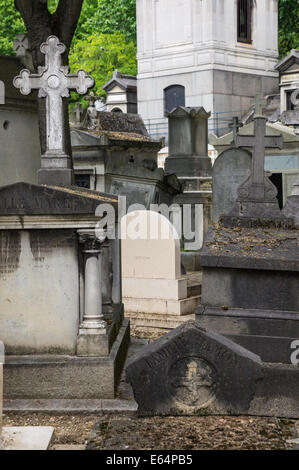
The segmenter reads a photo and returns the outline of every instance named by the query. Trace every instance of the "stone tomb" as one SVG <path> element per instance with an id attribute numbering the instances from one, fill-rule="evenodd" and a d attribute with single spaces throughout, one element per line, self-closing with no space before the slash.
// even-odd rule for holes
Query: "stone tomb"
<path id="1" fill-rule="evenodd" d="M 6 399 L 43 398 L 110 398 L 114 397 L 126 352 L 129 336 L 128 322 L 123 322 L 121 295 L 119 240 L 107 240 L 104 231 L 94 231 L 99 218 L 95 216 L 96 209 L 101 203 L 110 204 L 117 210 L 117 197 L 72 187 L 39 186 L 23 183 L 0 188 L 0 325 L 1 337 L 6 346 L 7 359 L 4 369 L 5 386 L 4 395 Z M 104 287 L 110 294 L 104 305 L 103 298 Z M 101 263 L 108 256 L 112 263 Z"/>
<path id="2" fill-rule="evenodd" d="M 151 326 L 165 328 L 172 328 L 189 319 L 181 316 L 192 315 L 200 299 L 200 292 L 188 291 L 187 278 L 181 275 L 181 265 L 180 240 L 174 227 L 165 216 L 153 211 L 134 211 L 122 218 L 121 226 L 122 242 L 122 289 L 125 314 L 135 326 Z"/>
<path id="3" fill-rule="evenodd" d="M 294 217 L 280 211 L 276 196 L 277 190 L 264 173 L 265 143 L 265 118 L 258 115 L 255 119 L 256 135 L 250 137 L 238 136 L 237 144 L 248 146 L 249 142 L 254 149 L 251 175 L 238 188 L 236 201 L 229 213 L 221 217 L 220 224 L 210 227 L 201 255 L 201 263 L 203 271 L 203 279 L 201 303 L 196 312 L 200 326 L 224 335 L 257 354 L 266 362 L 291 364 L 293 347 L 299 335 L 299 231 L 295 228 Z M 268 143 L 274 146 L 275 142 L 280 145 L 280 137 L 271 137 Z"/>

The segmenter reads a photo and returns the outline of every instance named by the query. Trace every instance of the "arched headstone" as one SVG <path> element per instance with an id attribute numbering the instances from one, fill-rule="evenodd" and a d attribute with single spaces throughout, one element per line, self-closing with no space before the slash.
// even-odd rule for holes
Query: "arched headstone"
<path id="1" fill-rule="evenodd" d="M 153 211 L 140 210 L 132 212 L 123 217 L 121 224 L 122 252 L 122 275 L 127 278 L 158 279 L 162 279 L 175 280 L 181 278 L 180 257 L 180 240 L 175 228 L 165 216 Z"/>
<path id="2" fill-rule="evenodd" d="M 194 313 L 196 307 L 200 302 L 199 293 L 188 298 L 187 278 L 181 276 L 181 265 L 180 240 L 175 228 L 167 218 L 157 212 L 141 210 L 132 212 L 123 217 L 121 224 L 122 250 L 122 296 L 126 315 L 135 326 L 153 326 L 168 328 L 170 324 L 177 326 L 177 316 L 190 314 Z"/>
<path id="3" fill-rule="evenodd" d="M 221 215 L 227 215 L 233 207 L 234 203 L 237 198 L 237 188 L 243 183 L 250 173 L 252 157 L 250 151 L 235 148 L 231 148 L 221 153 L 217 158 L 213 167 L 213 221 L 217 222 Z"/>

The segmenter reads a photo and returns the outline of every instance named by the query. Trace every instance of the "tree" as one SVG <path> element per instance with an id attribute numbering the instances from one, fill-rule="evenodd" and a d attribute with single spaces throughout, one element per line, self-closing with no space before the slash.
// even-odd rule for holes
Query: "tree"
<path id="1" fill-rule="evenodd" d="M 279 50 L 282 57 L 288 54 L 291 49 L 299 48 L 299 4 L 298 0 L 279 0 Z"/>
<path id="2" fill-rule="evenodd" d="M 21 15 L 27 30 L 30 43 L 34 67 L 36 71 L 39 66 L 43 66 L 45 62 L 45 57 L 40 50 L 40 45 L 47 40 L 50 35 L 56 35 L 66 46 L 66 51 L 62 58 L 64 65 L 68 65 L 70 46 L 75 32 L 82 8 L 83 0 L 63 0 L 49 2 L 49 5 L 52 9 L 52 13 L 49 9 L 47 0 L 15 0 L 15 6 Z M 44 99 L 39 99 L 39 120 L 41 151 L 43 155 L 46 150 L 46 104 Z M 68 102 L 65 98 L 64 103 L 65 127 L 64 131 L 65 135 L 65 144 L 67 153 L 71 156 L 71 149 L 70 134 L 68 114 Z"/>
<path id="3" fill-rule="evenodd" d="M 81 18 L 77 32 L 75 37 L 81 40 L 95 32 L 107 34 L 122 33 L 128 41 L 136 42 L 136 0 L 94 0 L 85 2 L 86 6 L 84 5 Z"/>
<path id="4" fill-rule="evenodd" d="M 71 70 L 74 71 L 79 68 L 83 68 L 94 77 L 96 83 L 95 90 L 96 94 L 100 96 L 105 96 L 105 92 L 102 90 L 102 86 L 111 78 L 115 69 L 119 69 L 123 73 L 136 75 L 137 71 L 136 52 L 136 45 L 134 41 L 128 41 L 123 33 L 116 33 L 112 34 L 94 34 L 80 41 L 76 42 L 70 55 L 70 62 Z"/>

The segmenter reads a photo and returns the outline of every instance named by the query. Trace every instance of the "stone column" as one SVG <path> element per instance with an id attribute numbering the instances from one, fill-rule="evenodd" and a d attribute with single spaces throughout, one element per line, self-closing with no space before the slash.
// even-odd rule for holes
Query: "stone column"
<path id="1" fill-rule="evenodd" d="M 102 264 L 101 268 L 102 282 L 102 301 L 104 312 L 105 317 L 112 318 L 113 308 L 112 303 L 112 268 L 111 241 L 107 239 L 102 246 Z"/>
<path id="2" fill-rule="evenodd" d="M 102 290 L 101 267 L 101 245 L 105 238 L 100 239 L 96 237 L 94 232 L 85 232 L 79 231 L 79 241 L 82 247 L 82 251 L 84 258 L 84 307 L 83 320 L 80 326 L 77 342 L 77 356 L 105 356 L 109 354 L 109 342 L 107 332 L 107 325 L 104 319 L 102 308 Z"/>

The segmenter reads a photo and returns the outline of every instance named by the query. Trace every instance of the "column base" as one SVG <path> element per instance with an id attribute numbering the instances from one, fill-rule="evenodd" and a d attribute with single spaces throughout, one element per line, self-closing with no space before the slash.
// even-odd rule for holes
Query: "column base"
<path id="1" fill-rule="evenodd" d="M 42 185 L 65 186 L 72 186 L 74 183 L 74 170 L 65 168 L 63 169 L 52 168 L 54 169 L 48 168 L 50 169 L 40 169 L 38 172 L 38 184 Z"/>
<path id="2" fill-rule="evenodd" d="M 110 341 L 109 336 L 106 329 L 102 329 L 97 331 L 85 329 L 80 329 L 79 334 L 77 340 L 77 356 L 82 357 L 97 357 L 108 356 L 110 351 Z"/>

